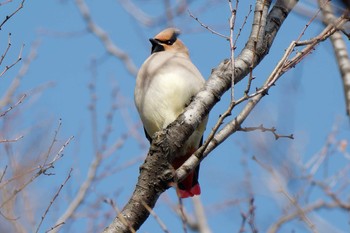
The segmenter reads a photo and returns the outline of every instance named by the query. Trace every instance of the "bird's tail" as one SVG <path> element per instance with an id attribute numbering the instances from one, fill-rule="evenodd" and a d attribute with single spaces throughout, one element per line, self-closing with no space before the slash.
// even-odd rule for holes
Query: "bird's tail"
<path id="1" fill-rule="evenodd" d="M 191 197 L 195 195 L 199 195 L 201 192 L 200 186 L 198 182 L 199 169 L 199 165 L 198 165 L 195 170 L 188 175 L 184 180 L 179 183 L 178 182 L 178 187 L 177 192 L 180 198 L 186 198 Z M 193 153 L 196 150 L 191 150 L 190 152 L 185 155 L 181 157 L 175 158 L 172 164 L 174 168 L 175 169 L 179 168 Z"/>

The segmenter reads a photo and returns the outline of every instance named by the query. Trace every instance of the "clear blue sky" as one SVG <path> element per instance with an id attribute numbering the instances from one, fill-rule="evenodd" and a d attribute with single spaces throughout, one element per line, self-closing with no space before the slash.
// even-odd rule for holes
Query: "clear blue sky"
<path id="1" fill-rule="evenodd" d="M 61 214 L 67 201 L 75 192 L 78 186 L 86 176 L 87 168 L 92 159 L 91 116 L 88 109 L 90 98 L 88 86 L 92 79 L 91 60 L 98 59 L 96 83 L 99 135 L 104 131 L 105 116 L 111 105 L 111 92 L 114 86 L 118 88 L 118 111 L 113 122 L 113 130 L 107 145 L 110 145 L 129 129 L 130 125 L 138 124 L 137 130 L 143 138 L 143 131 L 133 101 L 135 78 L 128 73 L 120 61 L 106 54 L 99 40 L 84 30 L 86 26 L 73 1 L 54 1 L 39 0 L 25 2 L 24 8 L 3 27 L 0 36 L 0 52 L 7 46 L 7 34 L 11 32 L 12 47 L 6 61 L 16 58 L 22 43 L 25 43 L 23 57 L 29 54 L 32 43 L 39 41 L 38 55 L 25 76 L 17 93 L 30 93 L 32 89 L 53 81 L 54 86 L 47 88 L 39 95 L 29 95 L 20 107 L 24 114 L 14 123 L 13 130 L 5 137 L 12 138 L 33 125 L 40 125 L 38 130 L 25 136 L 15 147 L 16 152 L 25 154 L 26 149 L 39 143 L 35 138 L 43 134 L 48 135 L 42 144 L 48 145 L 60 118 L 63 123 L 58 139 L 62 144 L 71 134 L 76 137 L 65 151 L 64 156 L 54 169 L 56 176 L 44 178 L 32 185 L 31 189 L 39 193 L 34 198 L 43 211 L 57 187 L 64 179 L 70 167 L 74 167 L 73 176 L 59 198 L 59 206 L 54 206 L 44 223 L 42 230 L 51 226 L 57 214 Z M 260 232 L 264 232 L 270 224 L 280 216 L 282 207 L 288 203 L 283 195 L 273 191 L 269 174 L 251 159 L 253 155 L 275 168 L 282 175 L 290 178 L 287 188 L 295 196 L 304 184 L 299 180 L 302 165 L 321 149 L 335 124 L 340 128 L 336 138 L 349 140 L 349 121 L 345 113 L 343 90 L 330 42 L 326 41 L 294 69 L 285 74 L 277 84 L 261 102 L 244 124 L 244 126 L 257 126 L 276 127 L 280 134 L 294 134 L 295 140 L 281 139 L 276 142 L 271 134 L 258 132 L 234 134 L 205 160 L 201 167 L 202 200 L 208 211 L 209 224 L 214 232 L 238 232 L 241 222 L 240 211 L 247 211 L 246 202 L 221 209 L 216 206 L 231 200 L 248 197 L 244 184 L 246 175 L 242 161 L 246 162 L 250 172 L 257 207 L 256 220 Z M 162 24 L 147 28 L 141 26 L 115 1 L 87 1 L 93 18 L 110 36 L 119 47 L 130 55 L 135 64 L 139 67 L 149 54 L 150 46 L 148 39 L 167 26 Z M 190 50 L 191 58 L 206 79 L 212 70 L 223 59 L 229 57 L 229 44 L 223 39 L 206 31 L 186 13 L 175 20 L 175 25 L 183 31 L 181 38 Z M 291 41 L 296 39 L 311 16 L 291 14 L 281 29 L 269 54 L 254 72 L 256 79 L 252 88 L 258 87 L 270 73 Z M 112 198 L 122 207 L 133 190 L 138 174 L 140 162 L 92 187 L 88 200 L 95 200 L 98 196 Z M 196 1 L 188 8 L 204 22 L 223 34 L 229 34 L 228 19 L 230 13 L 226 2 L 211 4 L 207 1 Z M 170 189 L 160 199 L 155 209 L 171 232 L 181 232 L 181 224 L 168 207 L 169 199 L 176 204 L 174 190 Z M 322 228 L 344 233 L 348 227 L 346 216 L 340 212 L 322 213 L 308 216 L 315 221 L 323 223 Z M 148 144 L 144 137 L 143 146 L 131 136 L 122 148 L 111 156 L 121 156 L 116 167 L 146 153 Z M 164 6 L 157 1 L 133 1 L 150 15 L 161 15 Z M 209 131 L 228 104 L 228 95 L 210 113 Z M 19 64 L 0 80 L 0 95 L 5 92 L 21 65 Z M 252 1 L 240 1 L 236 29 L 240 27 Z M 333 174 L 349 161 L 339 156 L 329 163 L 328 174 Z M 304 224 L 296 220 L 286 227 L 283 232 L 308 232 Z M 162 232 L 151 216 L 139 232 Z M 251 15 L 239 40 L 236 53 L 242 49 L 249 34 Z M 304 39 L 308 39 L 322 30 L 322 24 L 315 22 L 308 28 Z M 68 227 L 61 232 L 76 232 L 77 227 L 87 224 L 84 216 Z M 1 17 L 17 7 L 19 0 L 1 7 Z M 236 96 L 240 96 L 245 88 L 246 80 L 237 85 Z M 310 200 L 324 197 L 316 192 L 311 195 Z M 84 214 L 85 206 L 77 211 Z M 107 205 L 101 205 L 103 210 L 109 209 Z M 337 228 L 326 228 L 329 224 Z M 240 107 L 233 111 L 238 114 Z M 37 220 L 42 215 L 39 210 Z M 185 200 L 186 206 L 191 201 Z M 322 177 L 322 172 L 316 176 Z M 43 145 L 40 150 L 47 148 Z"/>

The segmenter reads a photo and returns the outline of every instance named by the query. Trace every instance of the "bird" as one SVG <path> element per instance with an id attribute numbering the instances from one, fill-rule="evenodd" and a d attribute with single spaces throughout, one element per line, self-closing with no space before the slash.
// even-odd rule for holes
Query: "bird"
<path id="1" fill-rule="evenodd" d="M 146 137 L 152 144 L 152 138 L 155 133 L 165 128 L 177 118 L 184 110 L 195 96 L 205 84 L 205 80 L 195 65 L 191 62 L 188 49 L 178 37 L 180 34 L 180 30 L 176 28 L 166 28 L 153 38 L 149 39 L 152 46 L 150 55 L 141 66 L 137 75 L 134 96 L 135 104 L 144 127 Z M 173 169 L 177 169 L 203 144 L 203 134 L 205 130 L 208 118 L 206 117 L 193 132 L 191 136 L 186 140 L 185 144 L 172 162 Z M 188 175 L 184 180 L 176 185 L 177 194 L 181 198 L 186 198 L 201 194 L 200 186 L 198 182 L 199 164 L 195 170 Z"/>

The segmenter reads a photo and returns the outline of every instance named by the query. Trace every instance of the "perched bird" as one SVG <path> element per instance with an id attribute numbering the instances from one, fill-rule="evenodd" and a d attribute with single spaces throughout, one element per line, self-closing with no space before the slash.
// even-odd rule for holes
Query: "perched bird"
<path id="1" fill-rule="evenodd" d="M 201 74 L 190 59 L 188 50 L 184 44 L 178 38 L 180 31 L 175 28 L 167 28 L 149 40 L 152 45 L 151 54 L 141 67 L 138 73 L 134 95 L 136 106 L 143 124 L 147 139 L 152 143 L 152 137 L 156 132 L 165 128 L 179 116 L 190 102 L 192 97 L 194 97 L 204 85 L 205 81 Z M 205 119 L 198 127 L 188 139 L 183 147 L 172 163 L 174 170 L 178 168 L 202 145 L 203 133 L 206 127 L 207 119 Z M 182 198 L 199 195 L 201 191 L 198 181 L 199 166 L 184 180 L 178 184 L 178 195 Z"/>

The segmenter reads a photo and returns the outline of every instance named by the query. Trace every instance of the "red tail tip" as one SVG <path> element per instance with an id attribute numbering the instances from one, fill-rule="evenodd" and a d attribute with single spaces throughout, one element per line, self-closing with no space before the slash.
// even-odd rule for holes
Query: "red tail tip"
<path id="1" fill-rule="evenodd" d="M 189 190 L 183 190 L 179 189 L 178 191 L 180 198 L 184 198 L 193 197 L 194 195 L 198 195 L 202 192 L 201 191 L 199 184 L 197 184 L 194 186 Z"/>

